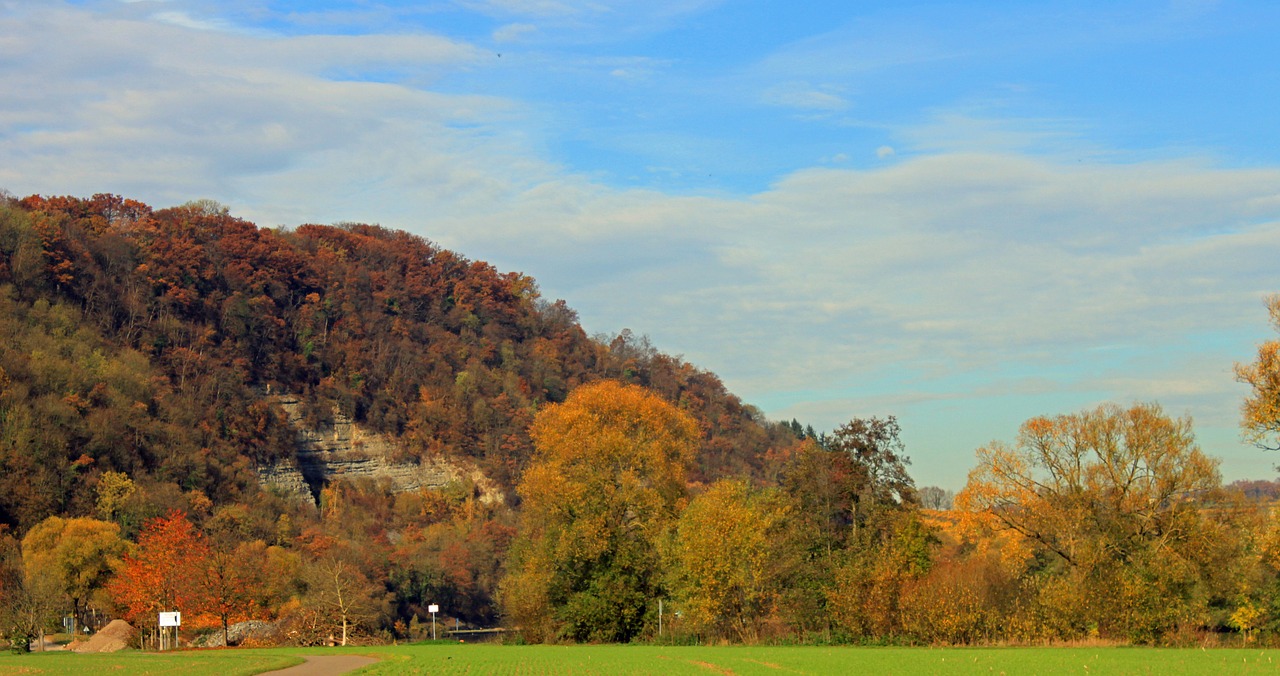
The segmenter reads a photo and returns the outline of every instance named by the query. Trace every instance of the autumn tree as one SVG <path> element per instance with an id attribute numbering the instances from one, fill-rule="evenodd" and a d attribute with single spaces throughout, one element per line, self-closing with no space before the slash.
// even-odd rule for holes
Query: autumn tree
<path id="1" fill-rule="evenodd" d="M 896 609 L 901 584 L 928 562 L 916 562 L 920 555 L 927 557 L 929 535 L 914 516 L 918 506 L 914 483 L 907 470 L 909 463 L 896 418 L 854 418 L 829 435 L 807 439 L 783 471 L 782 485 L 797 503 L 796 530 L 808 534 L 806 547 L 811 561 L 791 596 L 793 623 L 808 631 L 830 631 L 834 626 L 859 636 L 897 626 Z M 862 592 L 874 592 L 875 605 L 864 605 Z"/>
<path id="2" fill-rule="evenodd" d="M 860 517 L 881 508 L 917 502 L 914 483 L 907 469 L 910 461 L 905 452 L 905 445 L 901 439 L 901 429 L 894 415 L 883 418 L 855 418 L 835 430 L 826 440 L 825 448 L 835 453 L 844 455 L 850 460 L 853 473 L 854 523 L 855 527 Z"/>
<path id="3" fill-rule="evenodd" d="M 826 437 L 825 447 L 808 440 L 784 471 L 782 484 L 800 501 L 802 518 L 814 521 L 820 538 L 820 546 L 829 554 L 843 547 L 848 540 L 883 512 L 917 504 L 914 483 L 906 469 L 910 462 L 900 438 L 900 429 L 894 417 L 883 418 L 855 418 Z"/>
<path id="4" fill-rule="evenodd" d="M 1280 340 L 1270 340 L 1259 346 L 1257 358 L 1252 364 L 1237 364 L 1235 371 L 1238 380 L 1249 385 L 1253 389 L 1242 406 L 1242 426 L 1246 439 L 1261 448 L 1269 450 L 1280 450 Z M 1280 294 L 1269 297 L 1267 303 L 1273 325 L 1280 332 Z"/>
<path id="5" fill-rule="evenodd" d="M 531 640 L 628 641 L 642 632 L 656 609 L 655 601 L 662 593 L 658 545 L 672 526 L 685 495 L 685 473 L 696 447 L 699 432 L 693 419 L 641 387 L 602 381 L 576 388 L 563 404 L 547 407 L 535 419 L 531 432 L 536 452 L 518 487 L 524 508 L 500 598 L 508 614 Z"/>
<path id="6" fill-rule="evenodd" d="M 98 516 L 102 519 L 108 521 L 114 521 L 129 499 L 136 491 L 136 486 L 126 473 L 120 472 L 108 471 L 103 473 L 98 477 L 96 509 Z"/>
<path id="7" fill-rule="evenodd" d="M 688 631 L 711 638 L 730 638 L 748 642 L 757 640 L 770 620 L 778 620 L 777 608 L 779 599 L 801 561 L 793 544 L 792 514 L 794 507 L 787 495 L 776 489 L 753 489 L 743 480 L 721 480 L 694 499 L 680 516 L 671 545 L 671 571 L 673 596 Z"/>
<path id="8" fill-rule="evenodd" d="M 207 576 L 210 551 L 206 539 L 191 523 L 183 512 L 174 510 L 162 517 L 151 519 L 143 525 L 135 551 L 125 556 L 118 575 L 108 584 L 108 591 L 127 620 L 149 624 L 159 612 L 182 611 L 193 613 L 204 610 L 208 599 Z"/>
<path id="9" fill-rule="evenodd" d="M 233 550 L 223 547 L 212 548 L 206 560 L 207 568 L 205 579 L 205 600 L 202 609 L 217 618 L 220 622 L 223 633 L 223 645 L 230 645 L 229 625 L 232 619 L 244 616 L 255 607 L 255 599 L 262 585 L 261 578 L 263 572 L 253 567 L 251 558 L 245 551 L 252 552 L 252 543 L 245 543 L 246 547 Z"/>
<path id="10" fill-rule="evenodd" d="M 21 548 L 18 541 L 0 529 L 0 638 L 9 641 L 11 651 L 26 652 L 34 639 L 43 643 L 43 637 L 46 626 L 64 610 L 64 593 L 56 576 L 39 571 L 28 570 L 23 564 Z"/>
<path id="11" fill-rule="evenodd" d="M 85 626 L 83 614 L 87 603 L 95 592 L 106 584 L 127 551 L 128 544 L 120 538 L 120 530 L 117 524 L 89 518 L 64 518 L 54 516 L 42 521 L 28 532 L 22 542 L 23 558 L 28 575 L 53 578 L 71 602 L 72 613 L 77 627 Z"/>
<path id="12" fill-rule="evenodd" d="M 1091 626 L 1139 640 L 1150 640 L 1194 617 L 1204 601 L 1206 578 L 1220 568 L 1211 558 L 1231 549 L 1231 529 L 1221 521 L 1229 510 L 1209 510 L 1220 483 L 1216 462 L 1203 454 L 1194 441 L 1190 419 L 1170 419 L 1156 404 L 1140 404 L 1125 408 L 1110 404 L 1076 414 L 1034 418 L 1023 424 L 1015 446 L 996 442 L 978 449 L 978 463 L 957 501 L 958 507 L 981 516 L 993 528 L 1011 531 L 1030 541 L 1049 558 L 1039 599 L 1060 635 L 1081 632 Z"/>
<path id="13" fill-rule="evenodd" d="M 880 512 L 863 527 L 854 534 L 843 550 L 833 557 L 831 581 L 824 591 L 828 611 L 835 625 L 851 636 L 862 637 L 890 637 L 902 633 L 902 601 L 906 587 L 928 572 L 932 566 L 932 546 L 936 540 L 932 530 L 923 522 L 918 509 L 899 509 Z"/>

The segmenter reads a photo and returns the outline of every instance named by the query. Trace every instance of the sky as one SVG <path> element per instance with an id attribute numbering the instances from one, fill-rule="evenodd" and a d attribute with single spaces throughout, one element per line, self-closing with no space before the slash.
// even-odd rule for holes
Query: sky
<path id="1" fill-rule="evenodd" d="M 545 297 L 566 299 L 589 333 L 633 332 L 709 371 L 768 417 L 830 430 L 854 417 L 897 416 L 917 483 L 961 489 L 981 444 L 1013 438 L 1029 417 L 1076 412 L 1103 403 L 1159 402 L 1170 415 L 1192 417 L 1201 448 L 1222 460 L 1223 479 L 1274 478 L 1279 458 L 1240 442 L 1238 409 L 1247 392 L 1232 372 L 1274 334 L 1263 300 L 1280 289 L 1280 2 L 1221 0 L 996 1 L 562 0 L 286 1 L 252 0 L 0 0 L 0 187 L 17 196 L 114 193 L 162 207 L 211 198 L 264 227 L 359 221 L 407 230 L 471 258 L 535 277 Z"/>

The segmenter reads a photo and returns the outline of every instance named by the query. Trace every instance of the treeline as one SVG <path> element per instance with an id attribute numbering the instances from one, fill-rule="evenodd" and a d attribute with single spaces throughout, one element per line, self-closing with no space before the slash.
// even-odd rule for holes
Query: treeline
<path id="1" fill-rule="evenodd" d="M 325 490 L 320 511 L 298 523 L 283 514 L 268 531 L 240 505 L 204 506 L 192 515 L 177 511 L 147 520 L 137 538 L 123 538 L 118 515 L 137 489 L 124 474 L 106 472 L 98 484 L 95 518 L 48 518 L 19 539 L 0 536 L 3 626 L 20 642 L 70 607 L 84 624 L 92 607 L 147 625 L 161 609 L 182 608 L 189 629 L 218 629 L 248 617 L 275 623 L 270 641 L 302 644 L 421 637 L 428 603 L 473 626 L 503 624 L 525 641 L 777 641 L 936 644 L 1035 643 L 1086 640 L 1165 644 L 1273 643 L 1277 635 L 1280 534 L 1272 507 L 1221 487 L 1215 463 L 1194 446 L 1189 421 L 1167 417 L 1156 405 L 1112 406 L 1026 422 L 1014 443 L 985 446 L 954 512 L 921 509 L 893 419 L 855 419 L 825 437 L 826 445 L 803 441 L 783 460 L 777 484 L 726 477 L 708 485 L 688 482 L 700 434 L 695 419 L 642 387 L 595 380 L 538 412 L 530 431 L 536 450 L 518 485 L 520 512 L 480 504 L 468 490 L 391 495 L 373 485 L 340 483 Z"/>
<path id="2" fill-rule="evenodd" d="M 688 419 L 642 390 L 606 383 L 585 386 L 535 419 L 533 433 L 537 453 L 519 488 L 525 502 L 502 588 L 502 604 L 529 640 L 622 641 L 631 640 L 885 642 L 952 644 L 1094 640 L 1177 644 L 1274 639 L 1280 626 L 1280 530 L 1269 507 L 1222 488 L 1216 464 L 1195 445 L 1189 420 L 1168 418 L 1157 405 L 1105 406 L 1079 413 L 1028 420 L 1014 444 L 995 443 L 978 450 L 978 464 L 951 513 L 921 509 L 893 419 L 856 419 L 817 442 L 806 442 L 784 466 L 777 486 L 730 479 L 687 491 L 678 470 L 696 443 Z"/>

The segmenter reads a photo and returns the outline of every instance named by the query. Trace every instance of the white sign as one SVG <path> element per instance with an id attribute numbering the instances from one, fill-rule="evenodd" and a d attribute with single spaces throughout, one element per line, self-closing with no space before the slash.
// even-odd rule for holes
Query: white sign
<path id="1" fill-rule="evenodd" d="M 435 604 L 431 604 L 428 608 L 428 612 L 434 614 L 439 612 L 439 606 Z"/>
<path id="2" fill-rule="evenodd" d="M 181 626 L 181 616 L 180 612 L 161 612 L 159 615 L 159 626 L 164 627 L 177 627 Z"/>

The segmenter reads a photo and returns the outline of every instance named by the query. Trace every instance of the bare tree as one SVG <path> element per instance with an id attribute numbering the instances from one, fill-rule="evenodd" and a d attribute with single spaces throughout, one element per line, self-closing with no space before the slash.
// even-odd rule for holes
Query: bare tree
<path id="1" fill-rule="evenodd" d="M 351 631 L 358 626 L 367 624 L 376 618 L 379 606 L 376 586 L 355 566 L 335 556 L 330 556 L 317 561 L 310 566 L 307 576 L 308 589 L 307 602 L 314 607 L 335 626 L 340 627 L 340 645 L 347 645 Z"/>

